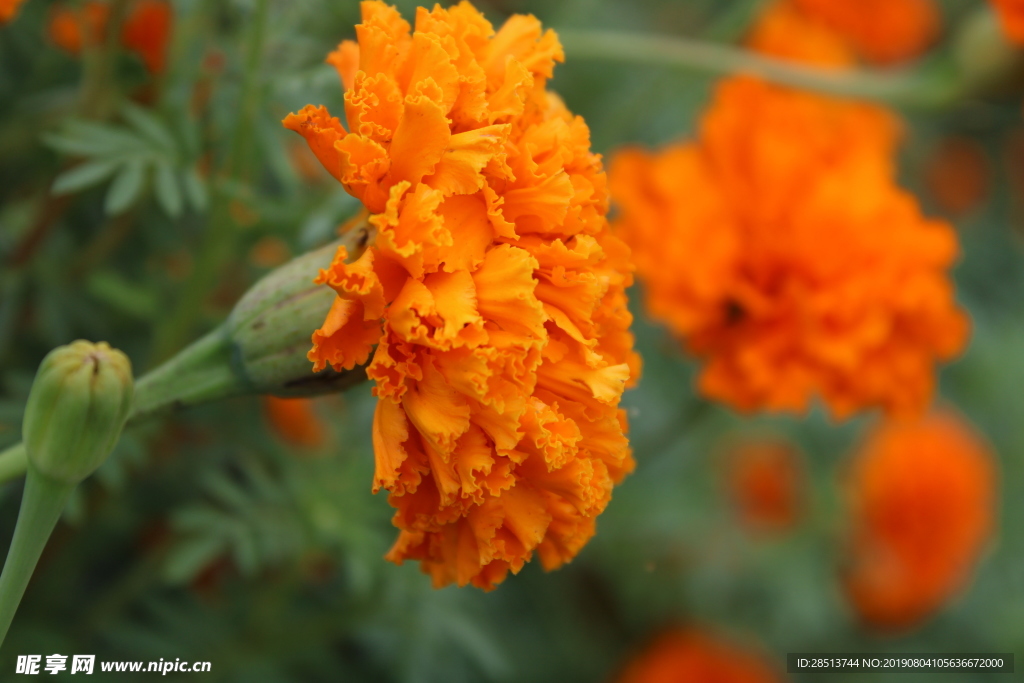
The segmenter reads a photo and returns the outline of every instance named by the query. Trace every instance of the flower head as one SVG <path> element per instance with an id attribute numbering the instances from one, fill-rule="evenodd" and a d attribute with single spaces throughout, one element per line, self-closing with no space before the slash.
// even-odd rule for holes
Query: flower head
<path id="1" fill-rule="evenodd" d="M 915 422 L 884 424 L 873 432 L 853 462 L 847 486 L 851 506 L 853 530 L 850 564 L 844 578 L 845 589 L 856 611 L 867 623 L 880 628 L 905 628 L 931 614 L 964 585 L 993 529 L 995 518 L 996 486 L 995 464 L 987 447 L 963 422 L 951 414 L 939 413 Z"/>
<path id="2" fill-rule="evenodd" d="M 743 650 L 727 642 L 719 640 L 696 630 L 673 629 L 662 634 L 632 661 L 616 679 L 616 683 L 681 683 L 685 682 L 726 683 L 776 683 L 783 680 L 776 670 L 758 654 Z"/>
<path id="3" fill-rule="evenodd" d="M 344 248 L 317 280 L 338 292 L 322 328 L 315 332 L 309 356 L 317 368 L 344 369 L 367 363 L 378 399 L 373 428 L 376 467 L 373 490 L 388 489 L 400 533 L 387 558 L 397 562 L 417 558 L 438 586 L 453 582 L 491 588 L 537 553 L 549 570 L 573 558 L 593 533 L 595 518 L 609 501 L 611 489 L 633 466 L 618 401 L 626 384 L 638 371 L 624 289 L 631 281 L 626 246 L 608 232 L 606 183 L 599 156 L 591 153 L 587 126 L 544 87 L 563 51 L 556 36 L 529 16 L 512 16 L 497 32 L 468 1 L 446 9 L 418 9 L 414 30 L 392 7 L 364 1 L 356 42 L 343 42 L 328 58 L 344 83 L 347 129 L 323 107 L 308 106 L 286 118 L 283 125 L 303 135 L 326 169 L 366 206 L 375 232 L 371 246 L 351 264 Z"/>
<path id="4" fill-rule="evenodd" d="M 873 405 L 900 412 L 923 410 L 933 392 L 933 363 L 956 355 L 966 342 L 967 318 L 955 305 L 947 271 L 957 254 L 956 234 L 948 224 L 923 218 L 914 197 L 894 185 L 893 150 L 899 129 L 892 117 L 876 107 L 840 101 L 779 87 L 743 76 L 723 81 L 702 121 L 698 141 L 670 145 L 658 152 L 624 149 L 611 161 L 610 182 L 620 210 L 616 232 L 630 244 L 652 316 L 664 321 L 705 364 L 699 383 L 704 393 L 741 409 L 803 410 L 813 396 L 820 396 L 838 417 Z"/>
<path id="5" fill-rule="evenodd" d="M 785 441 L 768 439 L 760 439 L 738 444 L 729 451 L 727 466 L 727 485 L 730 496 L 744 525 L 753 531 L 784 531 L 795 523 L 801 511 L 803 469 L 800 457 L 795 448 Z"/>
<path id="6" fill-rule="evenodd" d="M 939 33 L 940 19 L 936 0 L 791 0 L 797 8 L 807 16 L 834 31 L 846 41 L 859 56 L 873 63 L 888 64 L 916 57 L 930 46 Z"/>

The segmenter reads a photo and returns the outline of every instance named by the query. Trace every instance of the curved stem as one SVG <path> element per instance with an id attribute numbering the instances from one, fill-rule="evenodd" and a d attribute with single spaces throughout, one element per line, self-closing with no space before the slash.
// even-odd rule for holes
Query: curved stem
<path id="1" fill-rule="evenodd" d="M 71 492 L 74 488 L 74 484 L 59 483 L 30 470 L 27 478 L 17 523 L 0 580 L 0 645 L 5 638 L 19 604 L 43 550 Z"/>
<path id="2" fill-rule="evenodd" d="M 129 418 L 129 423 L 140 420 L 166 409 L 189 406 L 241 393 L 245 388 L 245 383 L 230 367 L 231 341 L 222 325 L 201 338 L 172 358 L 139 379 L 135 386 L 135 400 Z"/>
<path id="3" fill-rule="evenodd" d="M 559 37 L 567 52 L 575 59 L 597 59 L 647 65 L 683 68 L 718 74 L 746 73 L 780 84 L 841 96 L 879 100 L 889 103 L 925 107 L 943 106 L 955 98 L 958 92 L 957 84 L 921 68 L 881 71 L 818 68 L 764 56 L 742 49 L 698 40 L 611 31 L 568 31 L 559 31 Z"/>

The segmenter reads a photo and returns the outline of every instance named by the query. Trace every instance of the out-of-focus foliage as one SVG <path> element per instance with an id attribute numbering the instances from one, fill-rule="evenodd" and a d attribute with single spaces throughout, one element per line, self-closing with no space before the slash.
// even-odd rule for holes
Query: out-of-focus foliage
<path id="1" fill-rule="evenodd" d="M 1024 644 L 1024 442 L 1024 247 L 1021 243 L 1024 148 L 1020 92 L 1001 100 L 967 102 L 945 111 L 907 112 L 900 178 L 934 215 L 941 213 L 928 170 L 951 135 L 979 149 L 989 176 L 982 203 L 955 217 L 964 256 L 955 273 L 959 299 L 973 319 L 968 353 L 942 373 L 942 402 L 956 406 L 991 443 L 1002 469 L 999 532 L 967 591 L 918 629 L 884 638 L 859 626 L 837 582 L 846 516 L 837 480 L 872 417 L 835 424 L 818 410 L 805 417 L 743 417 L 694 395 L 694 366 L 665 331 L 637 314 L 635 332 L 646 365 L 640 386 L 625 396 L 638 468 L 615 492 L 595 537 L 571 565 L 548 575 L 534 563 L 491 593 L 456 588 L 434 591 L 415 565 L 396 567 L 381 559 L 393 535 L 386 500 L 372 496 L 371 396 L 367 386 L 316 403 L 331 436 L 315 453 L 289 445 L 270 429 L 258 398 L 238 398 L 131 427 L 106 465 L 76 493 L 44 556 L 0 657 L 0 671 L 10 676 L 18 653 L 92 653 L 105 660 L 187 659 L 212 661 L 211 681 L 599 681 L 608 679 L 651 634 L 670 622 L 692 622 L 759 642 L 781 662 L 789 651 L 1022 652 Z M 81 337 L 107 341 L 128 353 L 139 375 L 220 321 L 243 290 L 280 259 L 324 243 L 358 207 L 278 121 L 309 102 L 343 110 L 336 74 L 322 59 L 359 21 L 355 1 L 176 0 L 168 70 L 154 78 L 132 54 L 118 52 L 106 68 L 89 54 L 76 59 L 48 43 L 45 23 L 56 2 L 26 0 L 17 19 L 0 31 L 0 447 L 19 441 L 22 408 L 36 366 L 49 349 Z M 691 134 L 714 79 L 681 71 L 575 61 L 570 51 L 551 85 L 585 119 L 600 153 L 627 142 L 655 144 Z M 493 0 L 476 4 L 496 23 L 512 12 L 531 12 L 553 28 L 615 28 L 733 42 L 760 3 L 749 0 L 568 0 L 564 2 Z M 724 489 L 720 446 L 735 435 L 766 432 L 786 436 L 806 455 L 804 515 L 786 534 L 753 537 L 740 525 Z M 0 539 L 11 536 L 22 485 L 10 482 L 0 489 Z M 950 0 L 942 5 L 946 30 L 983 2 Z M 408 18 L 416 3 L 396 2 Z"/>

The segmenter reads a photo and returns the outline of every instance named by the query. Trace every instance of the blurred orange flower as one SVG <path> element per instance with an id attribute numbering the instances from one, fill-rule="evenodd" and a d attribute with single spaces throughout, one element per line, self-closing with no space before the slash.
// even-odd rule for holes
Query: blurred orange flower
<path id="1" fill-rule="evenodd" d="M 784 680 L 774 667 L 763 659 L 761 655 L 744 650 L 695 630 L 673 629 L 662 634 L 632 661 L 616 679 L 616 683 L 776 683 Z"/>
<path id="2" fill-rule="evenodd" d="M 948 224 L 923 218 L 913 196 L 894 185 L 893 152 L 899 128 L 893 118 L 877 107 L 840 101 L 774 86 L 747 77 L 723 80 L 702 122 L 698 142 L 672 144 L 657 153 L 629 147 L 617 153 L 610 164 L 610 184 L 620 210 L 615 229 L 629 244 L 645 287 L 647 308 L 706 362 L 699 381 L 702 392 L 742 410 L 804 410 L 813 396 L 820 396 L 837 418 L 877 405 L 893 412 L 921 411 L 933 393 L 935 361 L 955 356 L 966 343 L 968 319 L 955 305 L 947 271 L 958 253 L 955 233 Z"/>
<path id="3" fill-rule="evenodd" d="M 796 7 L 809 17 L 822 23 L 846 40 L 862 59 L 879 64 L 890 64 L 918 56 L 929 47 L 939 34 L 940 18 L 938 7 L 934 0 L 792 0 Z"/>
<path id="4" fill-rule="evenodd" d="M 169 46 L 173 16 L 170 4 L 164 0 L 136 0 L 124 23 L 121 40 L 125 47 L 137 53 L 151 74 L 159 74 L 165 70 L 167 51 Z"/>
<path id="5" fill-rule="evenodd" d="M 327 437 L 327 429 L 316 412 L 314 399 L 305 398 L 282 398 L 268 395 L 263 397 L 265 413 L 270 426 L 283 440 L 294 445 L 306 448 L 316 448 L 325 444 Z"/>
<path id="6" fill-rule="evenodd" d="M 627 248 L 608 231 L 606 181 L 599 156 L 590 152 L 589 129 L 544 87 L 563 51 L 557 37 L 532 17 L 513 15 L 497 32 L 469 2 L 445 9 L 418 9 L 414 33 L 393 7 L 364 1 L 357 43 L 345 41 L 328 57 L 343 81 L 349 132 L 322 107 L 309 106 L 285 119 L 285 126 L 302 134 L 327 170 L 368 208 L 376 241 L 352 264 L 344 247 L 317 280 L 339 293 L 309 355 L 316 367 L 351 368 L 372 359 L 367 370 L 379 398 L 373 428 L 376 462 L 374 490 L 388 489 L 400 535 L 387 557 L 394 562 L 418 559 L 437 587 L 454 582 L 490 589 L 537 554 L 548 570 L 572 559 L 594 533 L 595 518 L 607 504 L 613 487 L 633 466 L 619 401 L 626 384 L 638 371 L 624 289 L 631 283 Z"/>
<path id="7" fill-rule="evenodd" d="M 777 439 L 750 440 L 736 445 L 729 451 L 727 461 L 727 484 L 730 496 L 736 507 L 744 525 L 754 531 L 776 532 L 783 531 L 793 526 L 801 512 L 803 488 L 803 466 L 799 454 L 791 444 Z"/>
<path id="8" fill-rule="evenodd" d="M 999 16 L 1004 31 L 1011 40 L 1017 43 L 1024 43 L 1024 0 L 991 0 L 993 6 Z"/>
<path id="9" fill-rule="evenodd" d="M 164 0 L 137 0 L 132 6 L 122 28 L 121 43 L 128 49 L 136 53 L 151 73 L 156 74 L 162 73 L 166 65 L 166 54 L 169 43 L 173 17 L 170 4 Z M 59 47 L 75 55 L 79 54 L 86 45 L 94 45 L 102 41 L 109 20 L 110 8 L 106 2 L 88 2 L 79 7 L 58 7 L 51 14 L 48 29 L 50 40 Z"/>
<path id="10" fill-rule="evenodd" d="M 969 212 L 980 204 L 984 199 L 990 183 L 990 173 L 989 162 L 983 149 L 976 141 L 965 137 L 947 137 L 938 144 L 932 152 L 925 171 L 925 180 L 930 193 L 940 208 L 950 214 L 956 216 Z"/>
<path id="11" fill-rule="evenodd" d="M 21 4 L 25 0 L 0 0 L 0 25 L 12 21 L 17 14 Z"/>
<path id="12" fill-rule="evenodd" d="M 930 615 L 966 583 L 995 524 L 997 474 L 994 461 L 987 446 L 961 420 L 949 413 L 938 413 L 916 422 L 891 422 L 876 428 L 855 458 L 847 484 L 852 513 L 853 535 L 850 564 L 844 576 L 845 589 L 855 609 L 865 622 L 878 628 L 903 629 Z"/>
<path id="13" fill-rule="evenodd" d="M 850 46 L 838 33 L 804 13 L 790 0 L 777 0 L 767 6 L 755 23 L 746 40 L 749 49 L 778 58 L 829 67 L 844 67 L 854 64 L 855 56 Z"/>
<path id="14" fill-rule="evenodd" d="M 103 35 L 109 16 L 109 5 L 96 2 L 89 2 L 84 5 L 73 7 L 58 7 L 51 12 L 48 31 L 52 42 L 66 51 L 77 55 L 88 45 L 95 45 L 103 40 Z"/>

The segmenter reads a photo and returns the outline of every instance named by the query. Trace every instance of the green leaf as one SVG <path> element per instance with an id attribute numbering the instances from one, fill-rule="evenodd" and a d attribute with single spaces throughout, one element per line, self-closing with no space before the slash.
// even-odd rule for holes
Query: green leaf
<path id="1" fill-rule="evenodd" d="M 206 184 L 199 175 L 195 167 L 191 167 L 183 172 L 182 179 L 186 195 L 192 207 L 198 212 L 205 212 L 208 204 L 208 196 Z"/>
<path id="2" fill-rule="evenodd" d="M 125 119 L 146 138 L 152 142 L 160 149 L 173 157 L 177 156 L 177 143 L 169 131 L 160 119 L 150 111 L 132 103 L 125 103 L 121 111 Z"/>
<path id="3" fill-rule="evenodd" d="M 93 156 L 110 156 L 120 154 L 142 153 L 149 151 L 150 147 L 144 139 L 124 128 L 79 120 L 70 120 L 63 126 L 63 132 L 66 138 L 75 140 L 80 144 L 91 144 L 95 150 Z"/>
<path id="4" fill-rule="evenodd" d="M 97 160 L 80 164 L 71 169 L 60 174 L 55 180 L 51 189 L 52 194 L 57 195 L 70 194 L 96 185 L 102 182 L 112 175 L 122 163 L 115 160 Z"/>
<path id="5" fill-rule="evenodd" d="M 86 138 L 79 138 L 56 134 L 43 134 L 42 141 L 49 147 L 65 154 L 79 156 L 102 156 L 110 150 L 105 143 Z"/>
<path id="6" fill-rule="evenodd" d="M 142 320 L 150 320 L 155 319 L 159 303 L 158 298 L 153 292 L 127 280 L 116 272 L 108 270 L 103 270 L 93 274 L 87 281 L 87 289 L 90 294 L 112 308 Z"/>
<path id="7" fill-rule="evenodd" d="M 174 169 L 170 164 L 161 163 L 156 166 L 155 183 L 155 192 L 158 201 L 167 214 L 176 218 L 181 214 L 183 206 L 182 193 Z"/>
<path id="8" fill-rule="evenodd" d="M 215 536 L 199 536 L 182 543 L 172 550 L 163 568 L 163 577 L 165 581 L 175 584 L 184 583 L 192 579 L 204 568 L 220 555 L 226 548 L 226 541 L 223 537 Z"/>
<path id="9" fill-rule="evenodd" d="M 114 180 L 107 193 L 105 203 L 105 210 L 108 214 L 115 215 L 120 214 L 133 204 L 141 193 L 145 172 L 146 165 L 145 161 L 136 159 L 127 163 Z"/>

